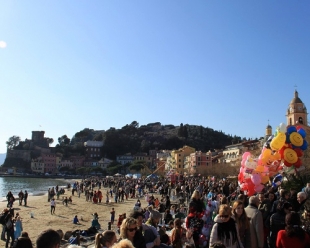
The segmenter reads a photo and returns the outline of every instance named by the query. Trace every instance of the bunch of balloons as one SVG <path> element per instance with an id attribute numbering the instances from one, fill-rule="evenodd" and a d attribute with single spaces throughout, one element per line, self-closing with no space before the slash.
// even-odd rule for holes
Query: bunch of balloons
<path id="1" fill-rule="evenodd" d="M 305 140 L 306 136 L 305 130 L 299 126 L 291 126 L 287 128 L 285 124 L 281 123 L 275 134 L 269 137 L 264 146 L 258 158 L 256 158 L 249 152 L 245 152 L 242 156 L 240 171 L 238 176 L 238 180 L 241 190 L 245 192 L 249 197 L 256 192 L 261 192 L 267 182 L 272 178 L 273 178 L 277 181 L 272 183 L 274 186 L 281 185 L 282 177 L 279 173 L 283 168 L 283 166 L 298 168 L 301 166 L 301 158 L 303 154 L 303 151 L 307 149 L 308 145 L 307 141 Z"/>

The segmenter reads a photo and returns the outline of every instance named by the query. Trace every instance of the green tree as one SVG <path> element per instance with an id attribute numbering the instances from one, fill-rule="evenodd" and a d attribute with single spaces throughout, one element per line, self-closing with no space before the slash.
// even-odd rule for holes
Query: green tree
<path id="1" fill-rule="evenodd" d="M 100 167 L 94 167 L 93 169 L 92 167 L 92 172 L 95 172 L 97 174 L 102 173 L 104 170 Z"/>
<path id="2" fill-rule="evenodd" d="M 64 135 L 60 137 L 59 136 L 58 141 L 59 145 L 64 146 L 65 145 L 69 145 L 70 143 L 70 139 L 66 136 L 68 135 Z"/>
<path id="3" fill-rule="evenodd" d="M 10 137 L 8 141 L 6 142 L 7 148 L 11 150 L 12 149 L 17 146 L 18 146 L 18 145 L 20 141 L 21 140 L 19 136 L 15 136 L 15 135 L 11 137 Z"/>
<path id="4" fill-rule="evenodd" d="M 49 145 L 53 143 L 54 141 L 54 139 L 52 138 L 48 138 L 48 140 L 47 140 Z"/>
<path id="5" fill-rule="evenodd" d="M 187 126 L 184 126 L 183 129 L 183 138 L 184 136 L 187 140 L 188 136 Z"/>
<path id="6" fill-rule="evenodd" d="M 113 175 L 119 172 L 120 172 L 121 168 L 122 170 L 122 165 L 117 165 L 115 166 L 109 167 L 107 168 L 107 172 L 111 175 Z"/>
<path id="7" fill-rule="evenodd" d="M 178 136 L 183 137 L 184 133 L 182 132 L 184 131 L 183 128 L 183 123 L 181 123 L 178 131 Z"/>
<path id="8" fill-rule="evenodd" d="M 129 167 L 130 170 L 139 171 L 143 168 L 144 168 L 145 163 L 142 161 L 134 161 Z"/>
<path id="9" fill-rule="evenodd" d="M 76 169 L 77 173 L 81 175 L 85 175 L 88 171 L 88 168 L 84 167 L 80 167 Z"/>

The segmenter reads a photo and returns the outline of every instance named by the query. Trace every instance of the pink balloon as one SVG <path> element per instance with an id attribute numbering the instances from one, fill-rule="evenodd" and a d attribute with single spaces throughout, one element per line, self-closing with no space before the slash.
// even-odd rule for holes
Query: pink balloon
<path id="1" fill-rule="evenodd" d="M 258 193 L 262 191 L 264 187 L 262 184 L 258 184 L 260 185 L 255 185 L 254 189 L 256 193 L 257 192 Z"/>
<path id="2" fill-rule="evenodd" d="M 261 176 L 258 174 L 252 174 L 251 178 L 251 182 L 252 181 L 254 185 L 259 185 L 261 182 Z"/>
<path id="3" fill-rule="evenodd" d="M 241 164 L 242 167 L 246 167 L 245 166 L 246 159 L 242 159 Z"/>
<path id="4" fill-rule="evenodd" d="M 242 156 L 242 160 L 249 158 L 247 157 L 252 155 L 251 154 L 250 152 L 249 152 L 245 152 Z"/>

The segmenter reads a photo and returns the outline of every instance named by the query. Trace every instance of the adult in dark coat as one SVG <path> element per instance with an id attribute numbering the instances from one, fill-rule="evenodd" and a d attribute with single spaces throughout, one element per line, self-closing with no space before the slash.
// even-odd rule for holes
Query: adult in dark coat
<path id="1" fill-rule="evenodd" d="M 18 238 L 13 247 L 16 248 L 33 248 L 32 242 L 31 241 L 29 237 L 27 232 L 22 232 L 21 237 Z"/>
<path id="2" fill-rule="evenodd" d="M 201 232 L 203 224 L 203 222 L 201 218 L 205 209 L 204 203 L 203 202 L 200 198 L 200 194 L 198 190 L 195 190 L 192 195 L 191 200 L 189 204 L 189 213 L 187 217 L 186 226 L 188 228 L 193 228 L 193 238 L 196 247 L 199 247 L 199 236 Z"/>
<path id="3" fill-rule="evenodd" d="M 271 248 L 276 246 L 276 243 L 277 235 L 280 230 L 284 230 L 286 225 L 285 222 L 285 218 L 286 214 L 292 211 L 292 205 L 288 202 L 284 202 L 282 203 L 280 202 L 277 207 L 277 212 L 273 214 L 270 218 L 270 228 L 269 243 L 269 247 L 271 247 Z"/>

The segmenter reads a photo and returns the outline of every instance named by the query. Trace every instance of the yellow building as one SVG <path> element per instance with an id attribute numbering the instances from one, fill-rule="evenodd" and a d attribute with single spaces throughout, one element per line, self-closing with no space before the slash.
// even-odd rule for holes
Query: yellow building
<path id="1" fill-rule="evenodd" d="M 190 155 L 190 154 L 195 152 L 195 148 L 193 148 L 188 146 L 184 146 L 184 147 L 177 150 L 173 150 L 171 153 L 172 160 L 174 161 L 173 169 L 176 169 L 179 173 L 183 172 L 184 168 L 184 166 L 186 163 L 186 157 Z"/>

